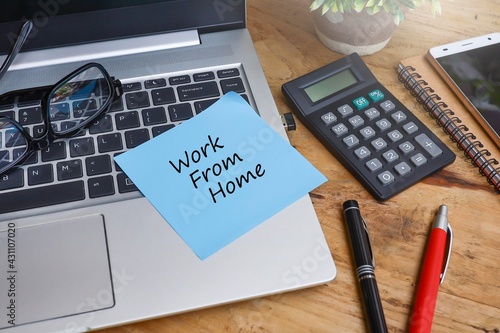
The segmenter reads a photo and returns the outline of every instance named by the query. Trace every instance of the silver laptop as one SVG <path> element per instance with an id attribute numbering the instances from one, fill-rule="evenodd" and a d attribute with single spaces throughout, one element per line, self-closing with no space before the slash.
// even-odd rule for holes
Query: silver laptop
<path id="1" fill-rule="evenodd" d="M 0 115 L 12 117 L 34 135 L 41 123 L 40 100 L 47 88 L 5 95 L 9 92 L 30 88 L 51 86 L 77 68 L 89 62 L 97 62 L 122 83 L 123 93 L 106 114 L 72 137 L 57 140 L 28 159 L 23 165 L 0 175 L 0 332 L 78 332 L 94 330 L 322 284 L 335 278 L 336 269 L 309 196 L 305 197 L 204 260 L 200 260 L 157 212 L 113 161 L 114 156 L 164 132 L 201 112 L 229 90 L 239 92 L 263 118 L 285 138 L 285 132 L 246 27 L 246 1 L 166 0 L 93 1 L 73 0 L 16 0 L 0 2 L 0 62 L 10 49 L 24 20 L 32 19 L 33 27 L 21 51 L 0 83 Z M 7 140 L 4 136 L 0 150 L 6 150 Z M 181 91 L 198 92 L 184 96 Z"/>

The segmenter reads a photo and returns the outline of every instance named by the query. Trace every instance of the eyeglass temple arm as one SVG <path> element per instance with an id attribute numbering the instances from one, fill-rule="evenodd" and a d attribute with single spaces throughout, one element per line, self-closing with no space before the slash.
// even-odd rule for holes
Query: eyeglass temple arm
<path id="1" fill-rule="evenodd" d="M 16 56 L 24 44 L 33 26 L 32 20 L 27 20 L 23 25 L 20 31 L 17 39 L 12 49 L 6 58 L 0 69 L 0 81 L 7 71 Z"/>

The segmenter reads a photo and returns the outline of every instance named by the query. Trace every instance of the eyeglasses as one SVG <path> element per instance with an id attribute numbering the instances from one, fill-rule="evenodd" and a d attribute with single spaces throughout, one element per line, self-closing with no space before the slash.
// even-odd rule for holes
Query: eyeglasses
<path id="1" fill-rule="evenodd" d="M 4 76 L 11 64 L 14 59 L 24 44 L 33 26 L 32 21 L 28 20 L 23 25 L 21 28 L 15 43 L 13 47 L 7 56 L 4 62 L 0 68 L 0 80 Z"/>
<path id="2" fill-rule="evenodd" d="M 111 77 L 101 64 L 89 63 L 79 68 L 58 82 L 43 95 L 41 102 L 41 107 L 43 126 L 41 132 L 30 136 L 29 129 L 24 127 L 10 117 L 0 116 L 0 174 L 4 173 L 13 167 L 26 161 L 35 151 L 43 149 L 49 145 L 55 140 L 73 136 L 92 123 L 100 116 L 109 110 L 112 103 L 122 96 L 121 82 Z M 11 61 L 13 56 L 9 55 L 7 61 Z M 20 45 L 16 52 L 20 49 Z"/>

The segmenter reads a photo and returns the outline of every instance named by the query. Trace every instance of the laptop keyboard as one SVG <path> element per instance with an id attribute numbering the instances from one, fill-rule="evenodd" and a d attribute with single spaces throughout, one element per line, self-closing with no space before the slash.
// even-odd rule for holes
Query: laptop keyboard
<path id="1" fill-rule="evenodd" d="M 241 65 L 197 70 L 169 75 L 122 80 L 123 96 L 113 104 L 108 112 L 90 126 L 73 137 L 56 141 L 45 149 L 34 153 L 23 165 L 0 176 L 0 214 L 35 208 L 71 203 L 71 208 L 111 202 L 142 196 L 136 187 L 114 162 L 113 157 L 137 146 L 159 135 L 208 108 L 224 94 L 230 91 L 234 91 L 240 94 L 248 101 L 248 87 Z M 20 96 L 12 96 L 0 100 L 0 115 L 11 117 L 27 128 L 31 135 L 36 136 L 43 126 L 40 103 L 40 99 L 46 89 L 40 88 Z M 2 149 L 0 137 L 0 153 Z"/>

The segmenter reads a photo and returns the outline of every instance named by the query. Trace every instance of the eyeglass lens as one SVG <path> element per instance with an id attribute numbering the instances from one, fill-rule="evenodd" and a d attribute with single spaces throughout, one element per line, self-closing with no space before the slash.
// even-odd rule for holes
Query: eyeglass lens
<path id="1" fill-rule="evenodd" d="M 73 134 L 90 122 L 110 104 L 113 97 L 111 83 L 108 76 L 97 66 L 84 68 L 56 86 L 48 95 L 46 108 L 47 116 L 55 138 L 68 134 Z M 29 144 L 29 134 L 25 134 L 21 125 L 9 118 L 0 118 L 0 174 L 4 172 L 25 157 Z M 37 138 L 41 137 L 38 129 L 26 127 L 25 131 Z"/>
<path id="2" fill-rule="evenodd" d="M 26 152 L 28 142 L 21 130 L 14 124 L 12 120 L 8 119 L 2 119 L 0 122 L 0 173 L 7 169 L 12 165 L 17 163 L 17 161 L 23 157 Z"/>
<path id="3" fill-rule="evenodd" d="M 76 74 L 53 89 L 48 98 L 48 114 L 54 133 L 58 135 L 63 135 L 83 126 L 91 119 L 101 112 L 105 106 L 109 104 L 112 97 L 112 92 L 109 80 L 98 67 L 90 67 Z"/>

